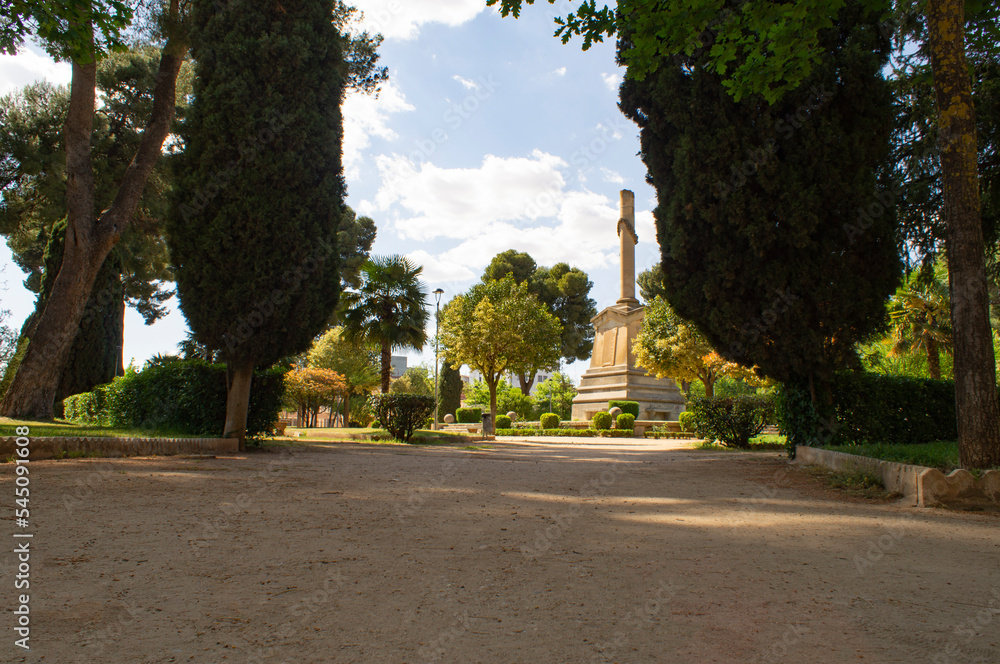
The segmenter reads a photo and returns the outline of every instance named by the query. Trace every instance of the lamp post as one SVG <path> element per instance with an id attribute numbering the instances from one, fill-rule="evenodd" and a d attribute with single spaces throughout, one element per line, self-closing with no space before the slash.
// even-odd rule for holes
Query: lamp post
<path id="1" fill-rule="evenodd" d="M 433 431 L 438 429 L 439 390 L 438 367 L 439 352 L 438 354 L 439 336 L 440 301 L 444 291 L 440 287 L 433 292 L 435 297 L 436 305 L 436 313 L 435 320 L 436 324 L 435 331 L 435 372 L 434 376 L 435 394 L 435 401 L 433 425 Z"/>

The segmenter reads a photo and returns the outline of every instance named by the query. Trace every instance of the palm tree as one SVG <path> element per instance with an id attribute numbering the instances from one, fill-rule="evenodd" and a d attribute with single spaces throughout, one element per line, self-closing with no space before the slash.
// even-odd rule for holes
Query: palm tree
<path id="1" fill-rule="evenodd" d="M 411 348 L 421 350 L 428 337 L 424 327 L 430 315 L 425 307 L 426 287 L 419 279 L 423 269 L 402 256 L 394 256 L 370 258 L 361 268 L 362 285 L 358 290 L 345 292 L 342 297 L 342 320 L 348 337 L 357 343 L 379 348 L 381 357 L 381 393 L 388 393 L 391 374 L 391 350 Z"/>
<path id="2" fill-rule="evenodd" d="M 891 336 L 893 342 L 892 355 L 921 351 L 926 353 L 930 378 L 941 379 L 940 351 L 951 353 L 953 345 L 948 284 L 937 270 L 932 282 L 921 283 L 916 279 L 910 279 L 890 300 L 889 315 L 893 326 Z"/>

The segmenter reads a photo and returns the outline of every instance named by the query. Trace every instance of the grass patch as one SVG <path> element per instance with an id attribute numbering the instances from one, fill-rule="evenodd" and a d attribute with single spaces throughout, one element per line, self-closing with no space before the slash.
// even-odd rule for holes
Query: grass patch
<path id="1" fill-rule="evenodd" d="M 785 436 L 772 434 L 762 434 L 749 440 L 749 451 L 781 451 L 786 449 L 786 441 Z M 717 451 L 748 451 L 728 447 L 718 442 L 712 442 L 702 441 L 695 445 L 694 449 L 700 450 Z"/>
<path id="2" fill-rule="evenodd" d="M 833 471 L 821 466 L 809 466 L 806 470 L 811 474 L 823 480 L 830 486 L 842 490 L 851 495 L 871 499 L 889 499 L 898 497 L 898 494 L 889 493 L 884 487 L 881 478 L 861 470 L 845 471 Z"/>
<path id="3" fill-rule="evenodd" d="M 875 444 L 830 446 L 824 446 L 823 449 L 869 457 L 883 460 L 936 468 L 946 474 L 960 467 L 958 446 L 956 441 L 938 441 L 929 443 L 905 445 Z"/>
<path id="4" fill-rule="evenodd" d="M 17 427 L 28 427 L 30 430 L 29 437 L 110 437 L 133 438 L 194 438 L 215 437 L 219 436 L 202 436 L 176 432 L 166 431 L 135 429 L 125 429 L 92 425 L 84 425 L 65 420 L 44 421 L 28 420 L 17 420 L 0 416 L 0 437 L 15 437 Z"/>

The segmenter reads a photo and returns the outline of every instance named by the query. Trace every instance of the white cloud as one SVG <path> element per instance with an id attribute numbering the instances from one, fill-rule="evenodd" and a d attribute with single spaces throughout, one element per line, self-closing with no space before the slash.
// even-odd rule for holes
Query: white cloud
<path id="1" fill-rule="evenodd" d="M 359 176 L 360 165 L 364 157 L 363 151 L 370 146 L 372 135 L 388 141 L 395 140 L 398 136 L 389 125 L 389 114 L 411 111 L 415 108 L 405 100 L 405 96 L 391 81 L 383 86 L 378 98 L 361 93 L 352 93 L 345 98 L 342 108 L 344 123 L 343 156 L 345 175 L 350 180 L 356 180 Z"/>
<path id="2" fill-rule="evenodd" d="M 410 252 L 406 255 L 416 264 L 424 268 L 421 277 L 425 282 L 434 284 L 467 282 L 476 278 L 477 274 L 464 265 L 450 261 L 443 260 L 439 257 L 433 256 L 423 249 Z"/>
<path id="3" fill-rule="evenodd" d="M 558 76 L 565 76 L 566 72 L 567 72 L 567 68 L 565 66 L 554 70 L 556 71 L 552 72 Z"/>
<path id="4" fill-rule="evenodd" d="M 619 185 L 624 185 L 625 181 L 623 176 L 616 171 L 609 169 L 605 167 L 601 167 L 601 171 L 603 176 L 603 181 Z"/>
<path id="5" fill-rule="evenodd" d="M 472 80 L 466 79 L 458 75 L 453 75 L 452 79 L 460 83 L 464 88 L 471 90 L 476 90 L 479 86 L 477 82 Z"/>
<path id="6" fill-rule="evenodd" d="M 26 46 L 17 55 L 0 55 L 0 95 L 5 95 L 20 89 L 38 80 L 45 80 L 58 85 L 69 85 L 71 78 L 71 66 L 67 63 L 56 62 L 43 52 L 34 48 Z"/>
<path id="7" fill-rule="evenodd" d="M 352 4 L 365 13 L 360 28 L 375 33 L 381 33 L 388 39 L 410 40 L 416 37 L 419 33 L 421 25 L 429 23 L 441 23 L 452 27 L 460 25 L 474 18 L 486 8 L 484 0 L 355 0 Z"/>
<path id="8" fill-rule="evenodd" d="M 613 92 L 617 92 L 622 81 L 622 76 L 617 73 L 606 74 L 602 72 L 601 77 L 607 88 Z"/>

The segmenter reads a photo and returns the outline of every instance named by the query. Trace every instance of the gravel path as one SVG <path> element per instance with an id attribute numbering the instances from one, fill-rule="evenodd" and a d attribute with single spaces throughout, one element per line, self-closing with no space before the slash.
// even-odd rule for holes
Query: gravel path
<path id="1" fill-rule="evenodd" d="M 0 560 L 4 612 L 0 662 L 217 663 L 629 663 L 788 662 L 983 663 L 1000 661 L 1000 519 L 997 515 L 924 510 L 845 497 L 775 454 L 691 451 L 671 441 L 630 442 L 491 442 L 489 450 L 350 444 L 296 447 L 233 458 L 31 461 L 31 652 L 13 646 L 16 558 L 10 551 Z M 13 533 L 14 466 L 0 465 L 5 531 Z"/>

